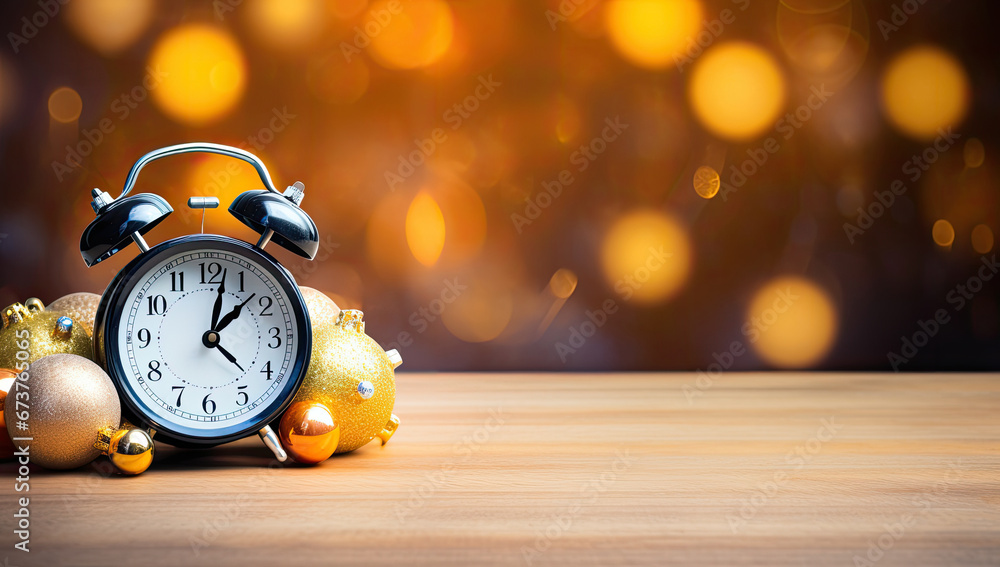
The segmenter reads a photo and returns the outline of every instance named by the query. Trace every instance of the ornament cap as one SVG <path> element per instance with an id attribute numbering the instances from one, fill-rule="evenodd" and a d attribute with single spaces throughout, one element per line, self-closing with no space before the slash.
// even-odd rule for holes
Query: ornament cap
<path id="1" fill-rule="evenodd" d="M 0 328 L 5 328 L 11 325 L 15 324 L 32 317 L 33 313 L 21 303 L 15 303 L 3 309 L 2 314 L 2 321 L 3 325 Z"/>
<path id="2" fill-rule="evenodd" d="M 65 340 L 70 338 L 72 334 L 74 323 L 70 317 L 62 316 L 56 320 L 52 333 L 53 338 Z"/>
<path id="3" fill-rule="evenodd" d="M 376 435 L 381 441 L 381 445 L 384 446 L 394 434 L 400 425 L 400 420 L 395 414 L 391 414 L 389 420 L 381 431 Z"/>
<path id="4" fill-rule="evenodd" d="M 362 333 L 365 331 L 365 324 L 363 320 L 364 314 L 361 310 L 353 309 L 343 309 L 338 316 L 337 325 L 347 329 Z"/>
<path id="5" fill-rule="evenodd" d="M 385 352 L 394 369 L 399 367 L 403 362 L 402 358 L 397 349 L 391 349 Z"/>

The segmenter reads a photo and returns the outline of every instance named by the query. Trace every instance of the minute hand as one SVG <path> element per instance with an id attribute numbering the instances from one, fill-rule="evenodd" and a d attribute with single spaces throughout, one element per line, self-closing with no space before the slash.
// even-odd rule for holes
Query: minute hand
<path id="1" fill-rule="evenodd" d="M 240 315 L 242 308 L 256 295 L 253 292 L 244 302 L 235 306 L 232 311 L 224 316 L 212 330 L 216 332 L 219 332 L 227 326 Z"/>

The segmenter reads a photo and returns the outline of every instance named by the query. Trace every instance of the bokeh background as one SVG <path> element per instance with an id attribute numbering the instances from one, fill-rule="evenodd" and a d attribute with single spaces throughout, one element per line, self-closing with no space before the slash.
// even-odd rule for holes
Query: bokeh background
<path id="1" fill-rule="evenodd" d="M 463 0 L 217 0 L 213 2 L 138 0 L 3 2 L 0 55 L 0 304 L 85 290 L 99 293 L 135 252 L 134 247 L 89 270 L 80 259 L 79 236 L 92 217 L 89 190 L 97 186 L 117 197 L 131 164 L 149 150 L 180 142 L 207 141 L 241 146 L 264 158 L 279 188 L 300 179 L 306 186 L 305 210 L 315 219 L 324 242 L 312 264 L 270 246 L 301 283 L 329 293 L 341 306 L 364 309 L 370 335 L 402 352 L 407 370 L 553 369 L 700 370 L 783 368 L 910 370 L 996 368 L 1000 314 L 990 265 L 998 232 L 996 31 L 994 3 L 939 0 Z M 262 186 L 248 164 L 218 156 L 178 156 L 147 166 L 136 190 L 164 195 L 177 211 L 146 237 L 151 244 L 201 230 L 202 216 L 185 208 L 187 196 L 217 195 L 225 207 L 240 192 Z M 220 208 L 205 217 L 205 230 L 254 241 L 257 237 Z"/>

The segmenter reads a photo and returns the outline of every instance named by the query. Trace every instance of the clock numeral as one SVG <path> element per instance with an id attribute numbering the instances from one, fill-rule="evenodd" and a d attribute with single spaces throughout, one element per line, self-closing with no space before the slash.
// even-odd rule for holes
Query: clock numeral
<path id="1" fill-rule="evenodd" d="M 261 373 L 266 373 L 266 380 L 271 380 L 272 376 L 271 361 L 267 361 L 266 365 L 263 368 L 260 372 Z"/>
<path id="2" fill-rule="evenodd" d="M 180 271 L 179 275 L 175 270 L 169 274 L 171 274 L 171 292 L 184 292 L 184 273 Z"/>
<path id="3" fill-rule="evenodd" d="M 274 314 L 270 310 L 273 304 L 273 301 L 271 297 L 265 295 L 260 298 L 259 301 L 261 308 L 260 316 L 270 316 Z"/>
<path id="4" fill-rule="evenodd" d="M 207 271 L 205 262 L 200 263 L 201 275 L 201 284 L 214 284 L 221 283 L 222 268 L 220 264 L 216 262 L 212 262 L 207 265 Z M 206 274 L 209 276 L 206 282 Z"/>
<path id="5" fill-rule="evenodd" d="M 206 414 L 213 414 L 216 410 L 216 402 L 212 400 L 208 400 L 211 394 L 211 392 L 204 397 L 202 405 L 203 409 Z"/>
<path id="6" fill-rule="evenodd" d="M 178 394 L 176 403 L 176 407 L 180 408 L 181 404 L 181 400 L 183 392 L 185 388 L 184 386 L 173 386 L 172 389 L 174 391 L 178 391 Z"/>
<path id="7" fill-rule="evenodd" d="M 148 315 L 160 315 L 164 314 L 167 308 L 167 303 L 166 299 L 163 295 L 147 296 L 148 304 Z"/>
<path id="8" fill-rule="evenodd" d="M 240 271 L 238 275 L 239 281 L 239 292 L 243 292 L 245 291 L 244 284 L 244 271 Z"/>
<path id="9" fill-rule="evenodd" d="M 147 374 L 147 378 L 151 381 L 159 381 L 162 377 L 162 372 L 159 370 L 160 366 L 160 362 L 156 360 L 151 360 L 148 366 L 150 370 Z"/>
<path id="10" fill-rule="evenodd" d="M 277 327 L 272 327 L 269 332 L 271 333 L 271 338 L 277 343 L 272 344 L 273 341 L 269 341 L 267 346 L 270 348 L 275 349 L 281 346 L 282 342 L 280 336 L 280 329 Z"/>
<path id="11" fill-rule="evenodd" d="M 245 390 L 248 386 L 244 385 L 237 388 L 239 390 L 237 396 L 237 405 L 244 405 L 249 402 L 249 397 L 247 393 L 241 390 Z M 240 397 L 242 397 L 242 401 L 240 401 Z"/>
<path id="12" fill-rule="evenodd" d="M 151 340 L 151 334 L 149 330 L 145 328 L 143 328 L 138 331 L 137 336 L 138 340 L 144 342 L 138 348 L 146 348 L 150 344 Z"/>

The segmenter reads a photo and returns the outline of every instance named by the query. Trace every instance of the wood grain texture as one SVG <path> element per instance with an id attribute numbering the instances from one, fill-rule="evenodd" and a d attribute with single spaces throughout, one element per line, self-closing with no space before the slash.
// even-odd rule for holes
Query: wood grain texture
<path id="1" fill-rule="evenodd" d="M 255 438 L 202 453 L 160 446 L 152 469 L 137 478 L 105 477 L 96 464 L 69 473 L 31 473 L 31 554 L 12 551 L 15 466 L 3 462 L 1 557 L 9 557 L 9 565 L 575 565 L 856 565 L 1000 565 L 1000 376 L 978 374 L 925 374 L 921 375 L 789 373 L 725 374 L 710 384 L 691 374 L 426 374 L 399 373 L 396 412 L 403 424 L 388 446 L 373 444 L 315 467 L 279 467 Z"/>

